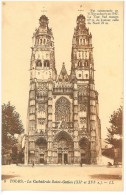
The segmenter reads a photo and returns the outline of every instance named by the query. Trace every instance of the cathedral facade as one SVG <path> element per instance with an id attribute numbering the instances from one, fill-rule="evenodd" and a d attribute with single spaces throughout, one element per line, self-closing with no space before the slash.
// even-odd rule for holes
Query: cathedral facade
<path id="1" fill-rule="evenodd" d="M 71 63 L 71 71 L 69 76 L 63 62 L 59 76 L 57 73 L 55 63 L 55 54 L 54 39 L 52 30 L 49 26 L 49 19 L 44 15 L 42 15 L 39 20 L 39 25 L 32 37 L 33 42 L 30 66 L 30 85 L 28 105 L 27 125 L 25 143 L 25 164 L 29 164 L 33 162 L 36 164 L 77 164 L 81 163 L 86 164 L 98 164 L 101 156 L 101 129 L 99 115 L 98 93 L 95 89 L 94 76 L 94 63 L 93 56 L 92 35 L 86 25 L 84 16 L 80 14 L 77 18 L 72 40 Z"/>

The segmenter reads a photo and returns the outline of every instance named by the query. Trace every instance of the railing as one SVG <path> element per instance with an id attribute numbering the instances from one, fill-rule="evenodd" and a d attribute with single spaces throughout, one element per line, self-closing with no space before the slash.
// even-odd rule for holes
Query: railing
<path id="1" fill-rule="evenodd" d="M 77 44 L 79 45 L 73 44 L 73 48 L 77 48 L 75 47 L 79 46 L 77 47 L 81 49 L 86 48 L 90 48 L 88 47 L 92 48 L 92 44 L 80 45 L 81 44 Z"/>
<path id="2" fill-rule="evenodd" d="M 47 97 L 38 97 L 37 100 L 37 102 L 41 103 L 45 103 L 49 100 L 48 99 Z"/>
<path id="3" fill-rule="evenodd" d="M 65 94 L 63 93 L 68 94 L 69 94 L 73 93 L 73 89 L 71 88 L 66 88 L 68 87 L 64 88 L 65 87 L 62 88 L 58 87 L 60 88 L 56 87 L 58 88 L 53 88 L 53 94 Z"/>
<path id="4" fill-rule="evenodd" d="M 64 129 L 73 128 L 73 122 L 53 122 L 53 129 L 59 129 L 66 128 Z"/>

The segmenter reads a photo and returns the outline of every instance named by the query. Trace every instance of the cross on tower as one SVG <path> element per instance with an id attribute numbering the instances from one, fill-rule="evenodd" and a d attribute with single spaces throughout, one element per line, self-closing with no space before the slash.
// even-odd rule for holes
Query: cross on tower
<path id="1" fill-rule="evenodd" d="M 80 13 L 84 11 L 84 6 L 81 4 L 78 10 Z"/>
<path id="2" fill-rule="evenodd" d="M 41 11 L 44 16 L 47 12 L 46 8 L 44 6 Z"/>

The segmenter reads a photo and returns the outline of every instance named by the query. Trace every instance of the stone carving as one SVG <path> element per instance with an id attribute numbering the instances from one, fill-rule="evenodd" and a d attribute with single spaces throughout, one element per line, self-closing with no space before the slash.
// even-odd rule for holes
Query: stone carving
<path id="1" fill-rule="evenodd" d="M 80 104 L 80 111 L 86 111 L 87 110 L 86 103 L 82 103 L 84 104 Z"/>
<path id="2" fill-rule="evenodd" d="M 45 112 L 45 104 L 38 104 L 38 111 L 41 112 L 41 111 Z"/>
<path id="3" fill-rule="evenodd" d="M 37 96 L 40 97 L 44 95 L 47 95 L 48 90 L 47 85 L 46 83 L 40 83 L 39 81 L 38 86 Z"/>
<path id="4" fill-rule="evenodd" d="M 89 92 L 88 85 L 78 85 L 78 91 L 79 95 L 81 95 L 88 96 L 89 94 Z"/>
<path id="5" fill-rule="evenodd" d="M 86 123 L 86 118 L 82 117 L 80 119 L 80 123 L 82 124 Z"/>
<path id="6" fill-rule="evenodd" d="M 38 123 L 42 125 L 45 123 L 45 119 L 41 119 L 43 118 L 39 119 L 38 118 Z"/>

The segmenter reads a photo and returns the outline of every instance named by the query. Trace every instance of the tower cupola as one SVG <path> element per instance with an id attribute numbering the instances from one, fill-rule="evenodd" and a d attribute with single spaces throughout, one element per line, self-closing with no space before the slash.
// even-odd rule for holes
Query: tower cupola
<path id="1" fill-rule="evenodd" d="M 77 24 L 85 24 L 85 15 L 84 17 L 81 13 L 77 18 Z"/>
<path id="2" fill-rule="evenodd" d="M 39 20 L 40 26 L 44 28 L 44 27 L 48 27 L 49 20 L 47 16 L 43 15 L 42 15 Z"/>

